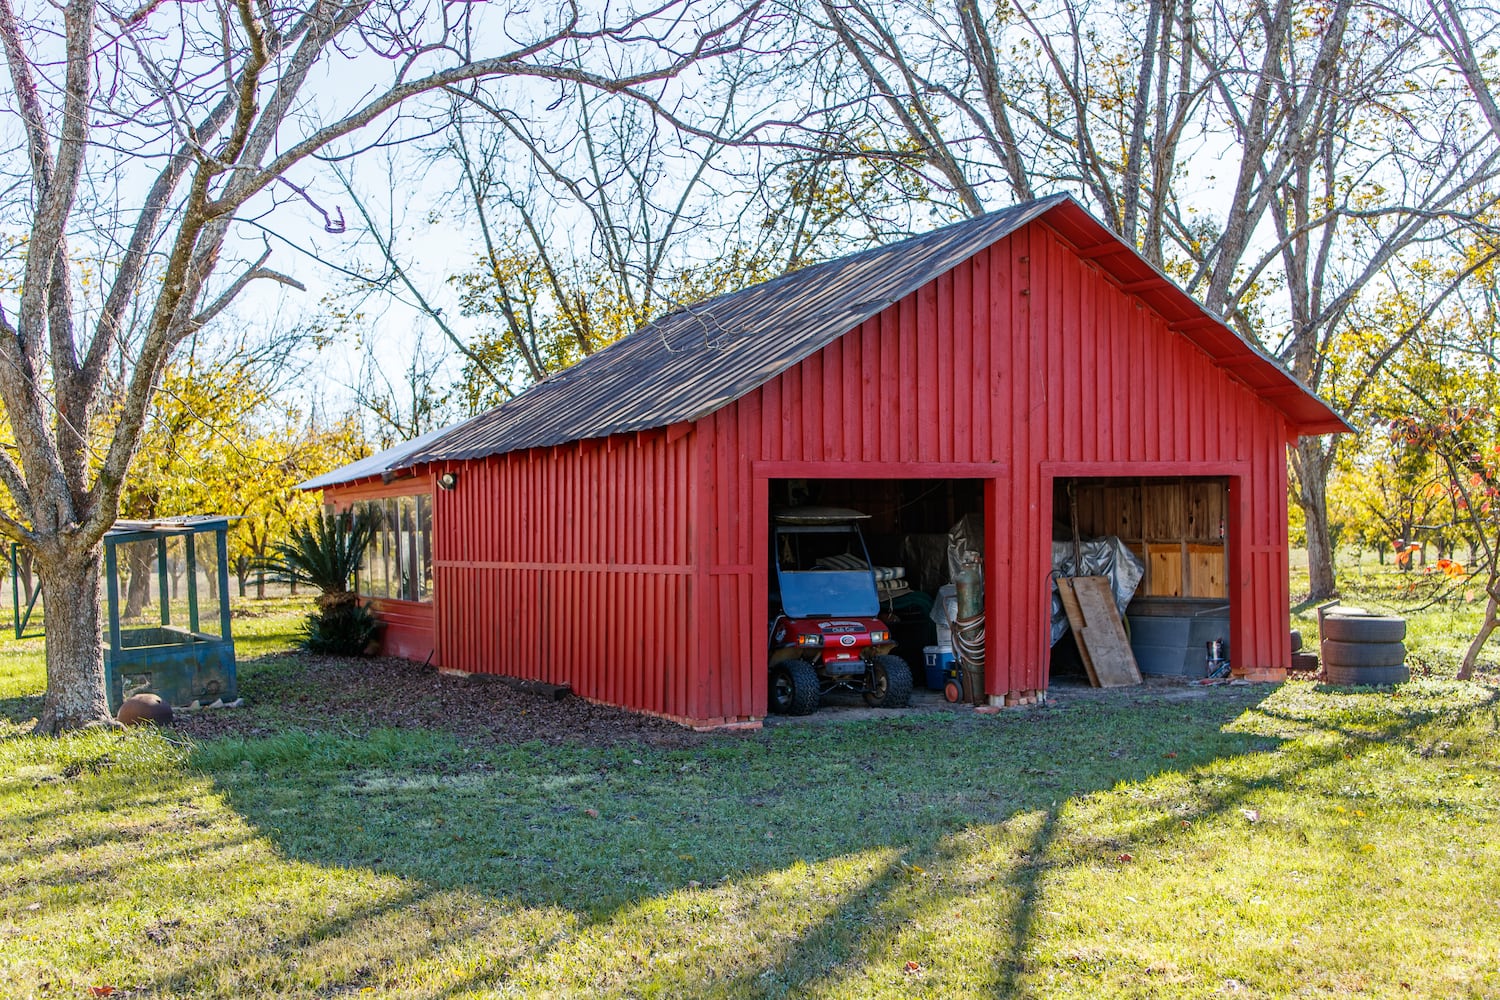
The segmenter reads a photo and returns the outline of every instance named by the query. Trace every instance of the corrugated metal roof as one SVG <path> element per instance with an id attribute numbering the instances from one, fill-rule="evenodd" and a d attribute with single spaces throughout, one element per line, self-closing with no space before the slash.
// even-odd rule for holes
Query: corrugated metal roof
<path id="1" fill-rule="evenodd" d="M 461 422 L 436 429 L 425 434 L 298 484 L 295 488 L 301 490 L 317 489 L 381 475 L 388 472 L 413 466 L 410 457 L 435 442 L 448 432 L 462 426 Z"/>
<path id="2" fill-rule="evenodd" d="M 938 276 L 1068 199 L 1056 196 L 993 213 L 897 243 L 798 270 L 758 285 L 677 310 L 495 408 L 468 421 L 412 457 L 412 462 L 468 459 L 696 420 L 747 394 Z"/>
<path id="3" fill-rule="evenodd" d="M 213 530 L 222 527 L 227 527 L 233 521 L 242 518 L 215 514 L 167 517 L 147 520 L 136 520 L 124 519 L 115 521 L 105 536 L 145 533 L 166 533 Z"/>
<path id="4" fill-rule="evenodd" d="M 1343 420 L 1277 363 L 1211 315 L 1067 195 L 1056 195 L 992 213 L 897 243 L 809 267 L 675 311 L 481 415 L 302 484 L 303 489 L 325 486 L 435 461 L 470 459 L 697 420 L 749 393 L 978 252 L 1039 218 L 1165 317 L 1174 331 L 1188 338 L 1288 418 L 1297 432 L 1308 434 L 1348 431 Z"/>

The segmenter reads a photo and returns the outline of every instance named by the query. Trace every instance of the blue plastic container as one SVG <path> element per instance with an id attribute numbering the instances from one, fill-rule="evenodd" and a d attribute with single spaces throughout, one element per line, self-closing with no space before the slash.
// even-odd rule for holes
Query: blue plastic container
<path id="1" fill-rule="evenodd" d="M 925 646 L 924 651 L 925 685 L 929 690 L 942 691 L 948 680 L 956 678 L 955 670 L 956 666 L 955 656 L 951 648 L 940 646 Z"/>

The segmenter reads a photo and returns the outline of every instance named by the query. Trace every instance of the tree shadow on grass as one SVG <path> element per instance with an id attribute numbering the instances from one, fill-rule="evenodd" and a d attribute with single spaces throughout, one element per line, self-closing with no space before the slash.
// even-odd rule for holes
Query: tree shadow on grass
<path id="1" fill-rule="evenodd" d="M 995 920 L 1009 937 L 987 979 L 997 991 L 1016 984 L 1063 800 L 1267 748 L 1265 737 L 1224 731 L 1257 697 L 1240 693 L 1186 703 L 1117 700 L 987 719 L 947 716 L 802 728 L 784 727 L 749 738 L 717 738 L 688 750 L 531 745 L 515 749 L 483 748 L 452 741 L 379 762 L 361 758 L 349 738 L 319 735 L 265 754 L 266 767 L 240 768 L 207 754 L 198 760 L 232 807 L 285 857 L 329 869 L 369 871 L 419 885 L 424 901 L 446 894 L 470 894 L 507 913 L 477 931 L 437 922 L 428 934 L 387 934 L 382 959 L 395 968 L 468 942 L 487 949 L 509 940 L 510 966 L 487 965 L 455 977 L 443 993 L 506 978 L 521 964 L 538 976 L 549 955 L 589 937 L 635 939 L 644 933 L 671 938 L 683 932 L 669 916 L 707 893 L 719 924 L 724 906 L 742 906 L 744 926 L 730 934 L 708 929 L 697 945 L 702 975 L 722 966 L 712 993 L 759 995 L 837 978 L 881 959 L 915 914 L 940 908 L 966 885 L 961 869 L 974 862 L 957 843 L 971 830 L 1005 824 L 1023 814 L 1043 817 L 1015 864 L 993 873 L 1011 906 Z M 348 910 L 301 932 L 360 948 L 367 919 Z M 636 984 L 693 973 L 627 965 L 616 974 Z M 565 932 L 540 935 L 526 914 L 567 915 Z M 826 900 L 809 908 L 793 874 L 800 871 Z M 1227 790 L 1204 808 L 1230 809 L 1236 793 Z M 160 986 L 184 990 L 192 980 L 176 976 Z M 704 994 L 707 981 L 677 982 Z M 930 881 L 911 872 L 952 873 Z"/>
<path id="2" fill-rule="evenodd" d="M 1106 839 L 1095 842 L 1079 830 L 1089 819 L 1089 804 L 1080 801 L 1064 821 L 1060 799 L 1035 811 L 1013 840 L 1013 860 L 999 868 L 1000 884 L 990 895 L 996 906 L 994 960 L 989 977 L 969 976 L 962 986 L 972 992 L 977 978 L 982 981 L 981 994 L 1005 997 L 1025 994 L 1037 957 L 1031 953 L 1035 928 L 1050 879 L 1066 878 L 1073 870 L 1129 861 L 1129 851 L 1167 842 L 1198 824 L 1245 813 L 1247 823 L 1255 823 L 1258 812 L 1244 809 L 1264 793 L 1303 784 L 1320 772 L 1344 772 L 1361 753 L 1378 752 L 1381 745 L 1419 739 L 1422 729 L 1443 713 L 1419 709 L 1409 712 L 1373 713 L 1362 727 L 1333 723 L 1319 728 L 1336 739 L 1320 745 L 1299 744 L 1294 748 L 1247 731 L 1238 752 L 1186 758 L 1156 774 L 1176 773 L 1189 780 L 1190 793 L 1171 809 L 1148 810 L 1137 821 L 1117 826 Z M 878 962 L 910 914 L 946 909 L 958 893 L 934 885 L 926 899 L 867 926 L 858 960 L 844 963 L 845 968 Z M 974 863 L 974 858 L 950 843 L 921 862 L 952 876 Z M 1317 721 L 1257 704 L 1248 709 L 1246 716 Z M 1492 691 L 1466 711 L 1493 716 L 1500 693 Z M 1155 775 L 1121 778 L 1142 789 Z M 1242 767 L 1246 756 L 1254 757 L 1254 767 Z"/>
<path id="3" fill-rule="evenodd" d="M 1350 741 L 1376 743 L 1403 740 L 1428 724 L 1451 715 L 1454 709 L 1452 705 L 1433 706 L 1420 691 L 1403 694 L 1400 688 L 1377 689 L 1320 682 L 1311 687 L 1315 693 L 1332 698 L 1364 697 L 1383 694 L 1389 698 L 1343 713 L 1325 702 L 1323 710 L 1314 715 L 1289 708 L 1257 706 L 1256 713 L 1293 730 L 1300 728 L 1320 732 Z M 1459 710 L 1465 714 L 1486 714 L 1493 719 L 1500 708 L 1500 688 L 1475 686 L 1473 690 L 1476 696 Z"/>
<path id="4" fill-rule="evenodd" d="M 18 727 L 26 727 L 40 716 L 45 695 L 38 694 L 7 698 L 0 698 L 0 718 Z"/>
<path id="5" fill-rule="evenodd" d="M 1309 769 L 1342 765 L 1349 743 L 1396 740 L 1432 718 L 1419 711 L 1362 725 L 1297 717 L 1262 706 L 1257 691 L 1224 691 L 1190 701 L 1105 698 L 990 720 L 954 715 L 779 729 L 746 738 L 710 738 L 691 748 L 530 744 L 514 748 L 479 745 L 439 732 L 287 733 L 200 746 L 191 759 L 229 806 L 306 886 L 259 856 L 244 875 L 262 881 L 251 900 L 217 899 L 212 886 L 236 884 L 235 858 L 255 848 L 241 837 L 213 838 L 189 851 L 140 844 L 143 865 L 184 862 L 202 869 L 204 886 L 169 905 L 210 907 L 222 929 L 189 961 L 160 966 L 143 943 L 130 955 L 157 993 L 228 995 L 224 969 L 238 969 L 248 991 L 310 997 L 384 986 L 415 996 L 445 996 L 501 987 L 522 993 L 579 990 L 578 968 L 595 969 L 592 992 L 711 996 L 782 995 L 865 983 L 875 970 L 909 959 L 935 976 L 959 975 L 960 988 L 1006 996 L 1023 990 L 1048 880 L 1136 842 L 1165 837 L 1177 825 L 1229 812 L 1262 789 L 1280 786 Z M 1095 791 L 1214 771 L 1213 781 L 1193 782 L 1186 809 L 1147 811 L 1130 828 L 1092 844 L 1061 811 Z M 946 954 L 910 944 L 909 927 L 933 928 L 975 895 L 990 901 L 990 947 Z M 1342 742 L 1278 755 L 1279 740 L 1229 725 L 1248 713 L 1320 726 Z M 1264 758 L 1240 775 L 1218 766 L 1251 755 Z M 90 884 L 103 887 L 118 873 L 89 869 Z"/>
<path id="6" fill-rule="evenodd" d="M 1302 601 L 1292 604 L 1290 611 L 1293 616 L 1299 615 L 1315 609 L 1320 605 L 1328 603 L 1330 599 L 1326 598 L 1322 598 L 1314 599 L 1305 597 Z"/>

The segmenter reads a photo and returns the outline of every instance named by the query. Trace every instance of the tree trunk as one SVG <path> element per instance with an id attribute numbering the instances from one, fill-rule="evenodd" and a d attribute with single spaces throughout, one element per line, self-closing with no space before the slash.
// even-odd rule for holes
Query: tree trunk
<path id="1" fill-rule="evenodd" d="M 54 734 L 94 724 L 113 724 L 106 698 L 103 669 L 100 606 L 101 550 L 98 544 L 81 554 L 38 552 L 36 561 L 46 606 L 46 658 L 47 688 L 37 732 Z"/>
<path id="2" fill-rule="evenodd" d="M 126 562 L 129 570 L 126 605 L 122 615 L 122 619 L 133 619 L 139 617 L 150 602 L 151 591 L 155 582 L 154 566 L 156 553 L 154 545 L 150 544 L 131 543 L 121 547 L 128 553 Z"/>
<path id="3" fill-rule="evenodd" d="M 1334 550 L 1328 523 L 1326 491 L 1331 458 L 1318 438 L 1303 438 L 1297 443 L 1299 481 L 1298 502 L 1304 513 L 1309 570 L 1310 589 L 1308 599 L 1312 601 L 1326 600 L 1338 596 L 1334 565 Z"/>
<path id="4" fill-rule="evenodd" d="M 1500 622 L 1500 602 L 1497 602 L 1497 591 L 1496 580 L 1492 577 L 1488 591 L 1488 597 L 1483 622 L 1467 649 L 1457 675 L 1457 680 L 1466 681 L 1472 679 L 1478 657 L 1488 639 Z"/>

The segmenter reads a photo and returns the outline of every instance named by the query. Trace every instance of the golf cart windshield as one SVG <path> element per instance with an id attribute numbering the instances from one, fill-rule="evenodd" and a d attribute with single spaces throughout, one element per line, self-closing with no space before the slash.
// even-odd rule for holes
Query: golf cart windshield
<path id="1" fill-rule="evenodd" d="M 792 617 L 830 616 L 871 617 L 878 615 L 880 606 L 875 580 L 861 533 L 846 517 L 841 524 L 808 517 L 805 523 L 793 524 L 783 515 L 776 527 L 777 548 L 776 573 L 783 613 Z"/>
<path id="2" fill-rule="evenodd" d="M 809 617 L 822 615 L 856 617 L 873 617 L 879 614 L 880 605 L 872 572 L 868 569 L 861 571 L 830 570 L 786 571 L 780 572 L 781 597 L 784 613 L 791 617 Z"/>

